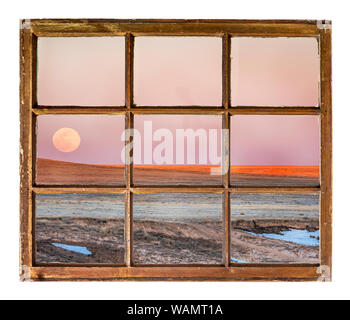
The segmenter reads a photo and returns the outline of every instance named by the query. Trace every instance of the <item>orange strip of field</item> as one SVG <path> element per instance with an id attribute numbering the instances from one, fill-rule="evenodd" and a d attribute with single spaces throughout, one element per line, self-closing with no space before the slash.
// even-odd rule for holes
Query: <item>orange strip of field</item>
<path id="1" fill-rule="evenodd" d="M 245 174 L 268 175 L 289 176 L 300 177 L 310 177 L 315 178 L 319 177 L 319 166 L 231 166 L 231 174 Z"/>
<path id="2" fill-rule="evenodd" d="M 315 178 L 319 178 L 319 166 L 231 166 L 231 174 L 267 175 L 274 176 L 306 177 Z M 149 170 L 181 172 L 186 172 L 209 173 L 213 171 L 220 172 L 220 166 L 200 165 L 134 165 L 134 169 Z M 115 168 L 121 170 L 123 169 L 124 165 L 120 165 L 82 164 L 67 162 L 44 159 L 38 158 L 38 166 L 43 167 L 46 169 L 63 166 L 67 169 L 71 166 L 80 166 L 83 168 Z M 52 174 L 54 174 L 53 170 Z"/>
<path id="3" fill-rule="evenodd" d="M 231 166 L 231 174 L 243 174 L 266 175 L 286 176 L 303 177 L 311 177 L 315 178 L 319 177 L 319 166 Z M 220 170 L 220 166 L 194 165 L 136 165 L 133 167 L 140 169 L 168 170 L 180 171 L 185 172 L 191 171 L 200 172 L 210 172 L 212 168 L 216 168 L 216 170 Z"/>
<path id="4" fill-rule="evenodd" d="M 319 177 L 319 166 L 231 166 L 231 174 L 244 174 L 267 175 L 285 176 L 304 177 Z M 134 165 L 135 168 L 140 169 L 166 170 L 170 170 L 186 172 L 192 171 L 199 172 L 209 172 L 215 167 L 215 171 L 220 170 L 220 166 L 196 165 Z"/>

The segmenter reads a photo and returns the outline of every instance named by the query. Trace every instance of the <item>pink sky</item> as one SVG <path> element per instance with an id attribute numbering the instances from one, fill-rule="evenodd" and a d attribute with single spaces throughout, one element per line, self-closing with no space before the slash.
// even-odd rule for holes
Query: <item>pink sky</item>
<path id="1" fill-rule="evenodd" d="M 231 117 L 231 165 L 318 165 L 320 152 L 319 116 L 288 116 L 236 115 Z M 37 149 L 38 157 L 64 161 L 92 164 L 122 164 L 121 153 L 125 143 L 121 141 L 121 136 L 124 129 L 124 116 L 109 115 L 43 115 L 38 117 L 38 144 Z M 150 163 L 144 160 L 144 147 L 147 151 L 147 155 L 151 156 L 156 147 L 166 139 L 162 136 L 159 141 L 144 140 L 144 121 L 152 121 L 153 134 L 159 129 L 169 129 L 173 138 L 166 146 L 173 149 L 173 160 L 176 165 L 176 129 L 205 129 L 207 136 L 210 129 L 221 130 L 221 117 L 204 115 L 135 115 L 135 129 L 140 131 L 142 147 L 141 151 L 142 161 L 135 164 L 156 164 L 153 158 Z M 55 132 L 64 127 L 72 128 L 77 131 L 81 138 L 81 143 L 78 149 L 70 153 L 60 152 L 53 146 L 52 139 Z M 197 137 L 195 149 L 195 164 L 199 164 L 200 157 L 208 159 L 207 164 L 211 164 L 208 151 L 204 154 L 205 150 L 199 148 L 199 141 Z M 216 143 L 216 149 L 212 154 L 220 156 L 221 152 L 220 131 Z M 185 141 L 184 148 L 178 155 L 184 156 L 185 164 L 188 164 L 187 145 Z M 209 151 L 209 137 L 206 145 Z"/>
<path id="2" fill-rule="evenodd" d="M 200 157 L 208 159 L 207 165 L 212 163 L 209 163 L 209 129 L 217 129 L 218 131 L 216 143 L 216 150 L 212 152 L 221 157 L 221 126 L 222 120 L 221 116 L 201 115 L 135 115 L 135 127 L 141 134 L 142 141 L 144 141 L 144 121 L 152 121 L 153 134 L 158 129 L 164 128 L 169 129 L 173 137 L 172 143 L 166 144 L 166 147 L 173 148 L 173 160 L 176 165 L 176 129 L 191 129 L 195 130 L 202 129 L 206 130 L 207 140 L 207 153 L 205 153 L 205 148 L 199 148 L 199 138 L 196 138 L 195 153 L 195 164 L 199 164 Z M 144 156 L 144 147 L 147 150 L 152 150 L 163 141 L 165 141 L 164 137 L 160 142 L 156 141 L 152 143 L 142 142 L 142 163 L 146 163 Z M 185 163 L 183 164 L 188 164 L 187 145 L 185 140 L 184 147 L 179 155 L 184 157 Z M 152 164 L 156 164 L 153 158 Z"/>
<path id="3" fill-rule="evenodd" d="M 222 104 L 222 100 L 221 96 L 222 90 L 222 40 L 218 37 L 135 37 L 135 44 L 134 80 L 135 90 L 134 96 L 136 105 L 180 106 L 193 105 L 218 106 Z"/>
<path id="4" fill-rule="evenodd" d="M 69 105 L 92 106 L 120 106 L 125 104 L 124 100 L 125 92 L 125 37 L 62 37 L 58 38 L 40 37 L 38 40 L 38 103 L 41 105 Z"/>
<path id="5" fill-rule="evenodd" d="M 135 37 L 134 92 L 135 103 L 139 105 L 181 106 L 192 105 L 217 106 L 222 104 L 222 39 L 218 37 Z M 116 106 L 125 104 L 125 37 L 40 37 L 38 41 L 38 103 L 44 105 Z M 312 37 L 286 38 L 261 38 L 233 37 L 231 52 L 231 91 L 232 105 L 269 106 L 316 106 L 318 102 L 318 88 L 320 64 L 317 39 Z"/>
<path id="6" fill-rule="evenodd" d="M 38 140 L 37 149 L 38 157 L 64 161 L 91 164 L 122 164 L 121 153 L 125 143 L 121 139 L 122 133 L 124 129 L 124 116 L 92 115 L 43 115 L 38 117 Z M 172 143 L 167 144 L 168 149 L 173 147 L 174 165 L 176 160 L 176 144 L 175 139 L 176 133 L 176 129 L 191 129 L 195 130 L 203 128 L 208 135 L 208 129 L 215 129 L 219 130 L 216 142 L 217 150 L 217 155 L 221 156 L 221 143 L 220 139 L 221 117 L 217 116 L 198 115 L 194 116 L 182 115 L 135 115 L 135 129 L 139 130 L 142 141 L 141 152 L 143 162 L 144 149 L 149 150 L 148 154 L 152 155 L 154 148 L 164 141 L 164 137 L 160 137 L 161 141 L 153 142 L 149 140 L 144 141 L 144 121 L 152 121 L 153 134 L 159 129 L 165 128 L 170 130 L 173 136 Z M 77 131 L 81 138 L 81 143 L 78 149 L 72 152 L 68 153 L 58 151 L 54 146 L 52 142 L 52 138 L 55 132 L 64 127 L 71 128 Z M 195 155 L 195 163 L 198 164 L 200 155 L 209 158 L 208 152 L 204 155 L 203 150 L 200 151 L 198 138 L 197 137 Z M 179 154 L 184 155 L 185 165 L 187 161 L 187 145 L 185 141 L 184 150 Z M 209 151 L 209 139 L 208 137 L 207 148 Z M 152 160 L 152 164 L 157 164 Z"/>
<path id="7" fill-rule="evenodd" d="M 122 164 L 120 154 L 124 144 L 120 139 L 125 124 L 123 116 L 115 115 L 43 115 L 38 117 L 38 134 L 37 151 L 38 157 L 71 162 L 90 164 Z M 55 131 L 65 127 L 71 128 L 77 131 L 81 138 L 80 146 L 74 152 L 61 152 L 56 149 L 51 141 Z"/>
<path id="8" fill-rule="evenodd" d="M 135 37 L 135 103 L 142 105 L 213 105 L 221 105 L 222 83 L 222 40 L 216 37 Z M 56 105 L 107 106 L 124 104 L 124 89 L 125 37 L 38 38 L 38 97 L 40 105 Z M 232 105 L 291 105 L 312 106 L 318 104 L 319 59 L 317 41 L 313 38 L 232 38 Z M 319 165 L 319 121 L 317 116 L 237 116 L 232 117 L 232 142 L 231 161 L 233 165 Z M 121 164 L 121 151 L 124 144 L 120 139 L 124 124 L 123 116 L 81 115 L 47 115 L 38 117 L 38 157 L 84 163 L 109 164 Z M 160 128 L 169 128 L 175 137 L 175 129 L 221 129 L 221 117 L 215 116 L 135 115 L 135 128 L 143 130 L 143 120 L 153 120 L 153 131 Z M 52 143 L 52 135 L 63 126 L 75 129 L 81 137 L 81 146 L 71 153 L 64 153 L 55 149 Z M 198 164 L 199 153 L 197 144 L 195 152 Z M 160 143 L 154 141 L 153 148 Z"/>
<path id="9" fill-rule="evenodd" d="M 320 125 L 318 116 L 289 116 L 251 115 L 236 115 L 231 118 L 231 165 L 298 165 L 302 166 L 311 165 L 319 165 L 320 151 Z"/>
<path id="10" fill-rule="evenodd" d="M 232 106 L 318 106 L 318 88 L 320 69 L 320 62 L 318 52 L 318 43 L 316 38 L 252 38 L 240 37 L 231 39 L 231 92 Z"/>

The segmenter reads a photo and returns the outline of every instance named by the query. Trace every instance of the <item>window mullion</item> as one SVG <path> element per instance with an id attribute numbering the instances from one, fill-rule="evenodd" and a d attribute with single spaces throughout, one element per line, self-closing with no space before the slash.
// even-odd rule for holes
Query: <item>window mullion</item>
<path id="1" fill-rule="evenodd" d="M 126 212 L 125 223 L 125 262 L 128 267 L 132 266 L 133 229 L 132 206 L 132 193 L 131 193 L 133 165 L 132 144 L 133 137 L 129 131 L 129 139 L 126 139 L 126 144 L 125 153 L 126 161 L 125 170 L 126 188 L 127 188 L 125 200 L 125 208 Z M 134 118 L 131 110 L 133 106 L 133 81 L 134 41 L 134 36 L 128 33 L 125 38 L 126 43 L 125 48 L 125 71 L 126 69 L 125 78 L 125 101 L 127 112 L 126 111 L 125 128 L 127 130 L 132 130 L 134 127 Z"/>
<path id="2" fill-rule="evenodd" d="M 231 91 L 230 80 L 230 59 L 231 39 L 229 35 L 225 34 L 222 40 L 222 46 L 223 50 L 222 55 L 222 80 L 223 94 L 222 98 L 224 107 L 226 111 L 223 116 L 223 121 L 222 125 L 223 131 L 223 135 L 222 139 L 223 143 L 222 151 L 223 181 L 223 185 L 225 189 L 223 196 L 223 206 L 224 228 L 223 262 L 226 268 L 230 266 L 231 255 L 230 248 L 231 243 L 230 200 L 230 195 L 229 191 L 230 183 L 230 115 L 228 111 L 230 107 L 230 95 Z"/>

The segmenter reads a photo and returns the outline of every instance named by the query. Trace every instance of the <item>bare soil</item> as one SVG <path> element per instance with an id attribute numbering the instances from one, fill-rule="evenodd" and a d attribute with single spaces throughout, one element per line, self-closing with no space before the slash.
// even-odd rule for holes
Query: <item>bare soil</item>
<path id="1" fill-rule="evenodd" d="M 37 218 L 36 229 L 36 263 L 54 263 L 79 264 L 83 263 L 100 264 L 124 264 L 124 226 L 123 219 L 106 219 L 58 217 Z M 195 219 L 181 222 L 166 221 L 138 220 L 134 222 L 134 263 L 141 264 L 220 264 L 222 260 L 223 226 L 222 222 L 218 220 L 200 220 Z M 319 258 L 319 247 L 300 245 L 289 242 L 264 238 L 258 233 L 277 233 L 292 228 L 313 231 L 318 229 L 318 221 L 314 220 L 266 220 L 237 221 L 233 222 L 231 234 L 232 240 L 231 257 L 250 263 L 267 263 L 271 262 L 288 263 L 317 263 Z M 58 243 L 85 247 L 93 254 L 87 255 L 73 252 L 53 246 L 52 243 Z M 253 236 L 247 232 L 257 233 Z"/>

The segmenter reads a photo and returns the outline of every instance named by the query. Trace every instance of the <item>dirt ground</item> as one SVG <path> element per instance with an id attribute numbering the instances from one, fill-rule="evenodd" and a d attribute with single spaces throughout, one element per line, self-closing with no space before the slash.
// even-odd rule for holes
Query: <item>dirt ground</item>
<path id="1" fill-rule="evenodd" d="M 37 218 L 36 229 L 36 263 L 101 264 L 124 264 L 124 224 L 123 219 L 106 219 L 59 217 Z M 221 220 L 202 220 L 195 219 L 181 222 L 167 221 L 138 220 L 134 222 L 134 249 L 133 256 L 135 264 L 218 264 L 222 263 L 223 225 Z M 231 257 L 250 263 L 266 263 L 273 262 L 318 263 L 319 251 L 318 247 L 300 245 L 289 242 L 264 238 L 258 234 L 265 233 L 278 233 L 291 228 L 312 231 L 318 230 L 318 221 L 305 219 L 295 220 L 239 220 L 232 222 L 231 239 Z M 56 243 L 86 247 L 93 254 L 87 255 L 73 252 L 53 246 L 52 243 Z M 257 233 L 254 236 L 248 232 Z"/>

